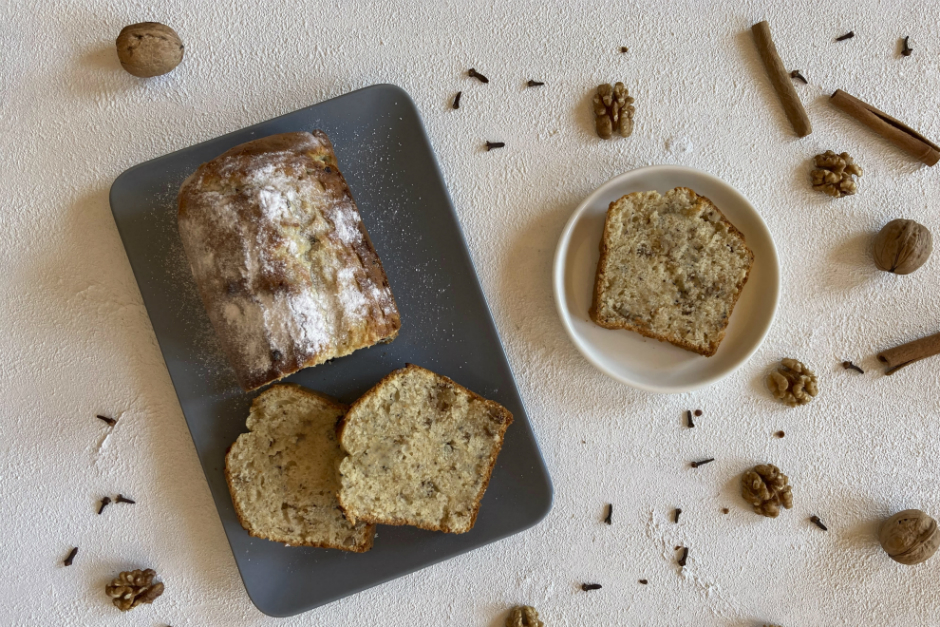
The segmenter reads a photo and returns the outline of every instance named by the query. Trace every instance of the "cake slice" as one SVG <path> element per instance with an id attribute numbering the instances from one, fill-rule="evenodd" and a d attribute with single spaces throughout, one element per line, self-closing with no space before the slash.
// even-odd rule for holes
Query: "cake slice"
<path id="1" fill-rule="evenodd" d="M 292 545 L 332 548 L 356 552 L 368 551 L 373 544 L 374 526 L 364 522 L 352 524 L 344 517 L 337 499 L 339 484 L 337 466 L 342 456 L 336 437 L 336 425 L 348 407 L 330 398 L 293 384 L 275 384 L 254 399 L 247 422 L 248 432 L 240 435 L 225 457 L 225 473 L 237 515 L 250 535 Z"/>
<path id="2" fill-rule="evenodd" d="M 499 404 L 481 397 L 445 377 L 412 364 L 390 374 L 352 405 L 339 427 L 339 443 L 347 457 L 340 464 L 340 504 L 349 520 L 392 525 L 411 525 L 425 529 L 463 534 L 472 528 L 507 428 L 512 421 L 512 414 Z"/>
<path id="3" fill-rule="evenodd" d="M 612 329 L 627 329 L 705 356 L 714 356 L 724 336 L 731 314 L 750 273 L 754 258 L 753 252 L 746 245 L 744 236 L 709 199 L 687 188 L 677 187 L 662 195 L 655 191 L 630 193 L 609 205 L 601 245 L 590 317 L 600 326 Z"/>
<path id="4" fill-rule="evenodd" d="M 201 165 L 182 185 L 179 194 L 178 226 L 182 242 L 207 313 L 243 389 L 250 391 L 300 370 L 397 337 L 401 319 L 382 264 L 363 225 L 354 199 L 338 166 L 331 142 L 323 131 L 278 134 L 244 143 Z"/>

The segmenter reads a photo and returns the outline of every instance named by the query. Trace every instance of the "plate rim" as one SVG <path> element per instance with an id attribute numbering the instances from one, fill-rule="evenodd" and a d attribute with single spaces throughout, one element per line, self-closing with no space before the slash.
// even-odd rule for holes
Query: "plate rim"
<path id="1" fill-rule="evenodd" d="M 553 295 L 557 313 L 570 340 L 581 355 L 598 370 L 614 380 L 634 388 L 652 393 L 675 394 L 694 391 L 711 385 L 732 374 L 752 357 L 765 340 L 776 316 L 780 295 L 780 265 L 776 245 L 769 227 L 761 215 L 742 192 L 726 181 L 714 175 L 689 166 L 670 164 L 655 164 L 629 170 L 613 177 L 596 188 L 581 201 L 567 221 L 556 246 L 552 273 Z M 690 385 L 676 386 L 643 383 L 617 374 L 600 363 L 584 345 L 580 335 L 575 331 L 567 309 L 568 295 L 564 285 L 564 278 L 570 247 L 571 235 L 587 208 L 606 191 L 628 179 L 650 174 L 668 172 L 691 174 L 702 177 L 727 188 L 738 197 L 753 214 L 759 227 L 765 231 L 770 245 L 767 262 L 775 271 L 776 280 L 773 289 L 772 308 L 758 339 L 746 354 L 729 369 Z"/>

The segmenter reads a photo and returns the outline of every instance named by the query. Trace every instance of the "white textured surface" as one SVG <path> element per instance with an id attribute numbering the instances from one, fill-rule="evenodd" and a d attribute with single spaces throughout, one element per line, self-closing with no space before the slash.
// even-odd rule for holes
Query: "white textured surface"
<path id="1" fill-rule="evenodd" d="M 872 232 L 893 217 L 915 218 L 940 236 L 940 170 L 921 167 L 826 104 L 825 96 L 839 86 L 910 123 L 929 137 L 939 138 L 940 29 L 934 1 L 740 3 L 733 11 L 716 2 L 641 2 L 630 8 L 604 3 L 477 2 L 458 8 L 439 3 L 309 2 L 263 3 L 12 2 L 0 5 L 0 168 L 3 192 L 0 216 L 0 352 L 4 360 L 0 441 L 1 614 L 7 625 L 500 625 L 510 604 L 535 603 L 549 625 L 857 625 L 938 625 L 940 557 L 912 569 L 887 561 L 874 540 L 877 521 L 899 508 L 918 507 L 940 514 L 938 358 L 887 378 L 877 373 L 874 352 L 937 329 L 939 256 L 908 278 L 874 270 L 866 250 Z M 252 606 L 241 584 L 107 205 L 107 189 L 118 174 L 136 163 L 378 81 L 396 83 L 412 93 L 427 125 L 556 487 L 555 508 L 540 527 L 291 620 L 268 620 Z M 575 352 L 556 319 L 550 292 L 550 261 L 560 228 L 580 199 L 613 175 L 649 163 L 681 163 L 709 171 L 734 184 L 761 210 L 779 245 L 784 293 L 777 321 L 761 351 L 738 373 L 705 391 L 678 397 L 654 396 L 622 387 L 595 371 Z M 170 76 L 143 82 L 121 71 L 111 44 L 122 26 L 152 18 L 176 27 L 187 46 L 184 63 Z M 816 131 L 803 141 L 793 137 L 756 57 L 748 26 L 767 17 L 787 66 L 802 69 L 812 84 L 799 87 Z M 778 463 L 792 478 L 797 506 L 776 520 L 759 519 L 737 496 L 737 474 L 760 460 Z M 603 142 L 592 136 L 588 90 L 599 81 L 623 79 L 637 100 L 637 130 L 631 139 Z M 806 408 L 791 410 L 771 401 L 760 380 L 771 360 L 787 355 L 803 358 L 822 375 L 822 397 Z M 848 150 L 865 169 L 859 195 L 834 202 L 807 189 L 808 159 L 824 149 Z M 150 564 L 163 576 L 168 592 L 153 605 L 122 617 L 101 590 L 117 570 Z M 139 501 L 94 515 L 98 497 L 121 491 Z M 680 413 L 693 406 L 706 411 L 695 430 L 684 429 Z M 689 566 L 679 573 L 672 547 L 691 546 Z M 897 39 L 911 34 L 914 56 L 899 58 Z M 488 86 L 461 76 L 469 65 L 490 76 Z M 837 367 L 849 357 L 870 371 L 860 376 Z M 687 461 L 712 454 L 718 461 L 692 472 Z M 60 564 L 73 543 L 82 547 L 72 568 Z M 603 583 L 603 590 L 585 594 L 575 587 L 584 580 Z M 607 501 L 616 504 L 612 527 L 600 522 Z M 831 526 L 825 534 L 806 521 L 815 512 Z M 506 141 L 503 151 L 481 152 L 486 139 Z M 111 435 L 96 412 L 120 418 Z M 831 39 L 851 28 L 858 37 L 837 45 Z M 461 110 L 448 109 L 455 91 L 465 91 Z M 547 82 L 540 90 L 522 89 L 529 77 Z M 667 518 L 676 505 L 685 510 L 678 526 Z"/>

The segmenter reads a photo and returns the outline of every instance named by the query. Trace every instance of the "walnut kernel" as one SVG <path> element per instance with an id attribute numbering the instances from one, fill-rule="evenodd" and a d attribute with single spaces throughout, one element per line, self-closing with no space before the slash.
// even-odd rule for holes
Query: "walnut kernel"
<path id="1" fill-rule="evenodd" d="M 818 393 L 818 383 L 816 375 L 798 360 L 786 358 L 781 361 L 779 366 L 768 375 L 767 384 L 774 397 L 792 407 L 809 403 Z"/>
<path id="2" fill-rule="evenodd" d="M 787 476 L 781 473 L 777 467 L 771 464 L 762 464 L 745 473 L 742 478 L 742 497 L 753 506 L 755 512 L 766 517 L 775 518 L 779 515 L 780 505 L 789 510 L 793 506 L 792 493 Z"/>
<path id="3" fill-rule="evenodd" d="M 879 533 L 879 540 L 883 548 L 893 560 L 906 565 L 914 565 L 925 561 L 935 554 L 940 544 L 940 532 L 936 521 L 924 512 L 916 509 L 902 511 L 894 515 L 883 524 Z"/>
<path id="4" fill-rule="evenodd" d="M 912 273 L 923 265 L 929 257 L 932 251 L 932 234 L 926 227 L 912 220 L 897 219 L 891 221 L 883 227 L 876 237 L 873 246 L 873 256 L 875 264 L 879 269 L 901 275 Z"/>
<path id="5" fill-rule="evenodd" d="M 532 606 L 517 606 L 511 610 L 506 622 L 506 627 L 544 627 L 544 623 L 539 618 L 538 612 Z"/>
<path id="6" fill-rule="evenodd" d="M 122 611 L 128 611 L 144 603 L 151 603 L 164 592 L 164 586 L 163 582 L 152 582 L 157 573 L 152 569 L 142 570 L 138 569 L 133 571 L 126 571 L 122 572 L 106 586 L 106 592 L 116 607 Z"/>
<path id="7" fill-rule="evenodd" d="M 811 173 L 813 188 L 836 198 L 857 193 L 857 183 L 853 176 L 862 176 L 862 170 L 846 152 L 837 154 L 828 149 L 825 153 L 817 155 L 814 160 L 816 167 Z"/>
<path id="8" fill-rule="evenodd" d="M 598 86 L 596 94 L 593 99 L 593 108 L 595 116 L 596 131 L 599 137 L 606 139 L 612 138 L 614 130 L 624 137 L 630 136 L 633 131 L 633 117 L 635 112 L 634 99 L 628 95 L 627 90 L 622 82 L 618 82 L 613 86 L 605 83 Z"/>
<path id="9" fill-rule="evenodd" d="M 184 47 L 178 35 L 171 27 L 155 22 L 146 22 L 130 25 L 122 29 L 116 41 L 117 53 L 122 66 L 128 72 L 136 76 L 146 78 L 168 73 L 181 63 L 184 53 Z"/>

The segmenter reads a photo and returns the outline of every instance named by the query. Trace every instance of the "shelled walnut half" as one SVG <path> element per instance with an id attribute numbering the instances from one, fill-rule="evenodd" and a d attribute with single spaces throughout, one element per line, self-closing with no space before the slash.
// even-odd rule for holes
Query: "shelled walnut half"
<path id="1" fill-rule="evenodd" d="M 156 575 L 154 569 L 138 570 L 122 572 L 106 586 L 106 592 L 116 607 L 122 611 L 128 611 L 144 603 L 151 603 L 164 592 L 164 586 L 163 582 L 153 582 Z"/>
<path id="2" fill-rule="evenodd" d="M 596 131 L 599 137 L 606 139 L 610 139 L 615 131 L 625 138 L 633 133 L 633 117 L 635 112 L 634 99 L 630 97 L 627 90 L 622 82 L 618 82 L 613 86 L 605 83 L 598 86 L 596 94 L 593 99 L 593 107 L 595 118 Z"/>
<path id="3" fill-rule="evenodd" d="M 801 362 L 795 359 L 783 358 L 778 366 L 768 375 L 767 384 L 774 397 L 792 407 L 809 403 L 818 393 L 818 383 L 816 375 Z"/>
<path id="4" fill-rule="evenodd" d="M 787 476 L 781 473 L 777 467 L 771 464 L 761 464 L 746 472 L 742 478 L 742 497 L 753 506 L 755 512 L 766 517 L 775 518 L 779 515 L 780 507 L 788 509 L 792 508 L 793 502 L 792 492 Z"/>
<path id="5" fill-rule="evenodd" d="M 517 606 L 511 610 L 506 622 L 506 627 L 544 627 L 544 622 L 539 619 L 539 615 L 535 608 L 531 606 Z"/>
<path id="6" fill-rule="evenodd" d="M 857 165 L 849 154 L 845 152 L 837 154 L 830 150 L 814 157 L 815 167 L 811 173 L 813 188 L 836 198 L 857 193 L 857 183 L 854 176 L 862 176 L 862 168 Z"/>

